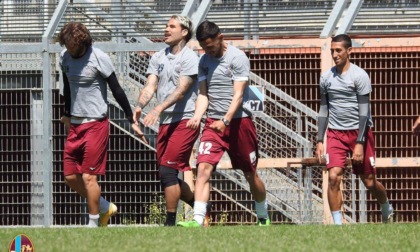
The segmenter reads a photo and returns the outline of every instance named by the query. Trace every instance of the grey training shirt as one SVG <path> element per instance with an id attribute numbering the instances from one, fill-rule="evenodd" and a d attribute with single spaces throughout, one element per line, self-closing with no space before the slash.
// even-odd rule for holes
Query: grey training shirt
<path id="1" fill-rule="evenodd" d="M 180 76 L 192 76 L 197 75 L 198 69 L 198 55 L 191 49 L 185 46 L 181 51 L 175 55 L 171 54 L 169 47 L 162 50 L 154 54 L 151 59 L 147 70 L 147 74 L 152 74 L 158 77 L 157 99 L 159 103 L 162 103 L 169 95 L 173 93 L 177 86 Z M 160 123 L 163 124 L 173 123 L 185 119 L 193 118 L 198 90 L 198 84 L 196 80 L 182 99 L 162 112 L 160 116 Z"/>
<path id="2" fill-rule="evenodd" d="M 70 87 L 71 101 L 71 115 L 77 117 L 102 118 L 106 116 L 108 111 L 107 94 L 107 84 L 106 79 L 115 71 L 111 60 L 108 55 L 101 51 L 100 49 L 89 47 L 84 55 L 79 58 L 72 58 L 66 49 L 61 52 L 60 57 L 60 66 L 63 73 L 65 73 L 68 79 Z"/>
<path id="3" fill-rule="evenodd" d="M 202 55 L 200 59 L 199 66 L 198 81 L 200 82 L 206 80 L 208 89 L 207 89 L 209 104 L 207 112 L 209 118 L 221 119 L 229 109 L 233 95 L 233 81 L 249 81 L 250 63 L 244 52 L 234 46 L 228 45 L 227 49 L 224 55 L 219 58 L 212 57 L 206 54 Z M 251 112 L 247 111 L 240 107 L 235 113 L 234 118 L 248 117 L 252 115 Z"/>
<path id="4" fill-rule="evenodd" d="M 321 94 L 328 94 L 329 108 L 329 117 L 328 128 L 340 130 L 348 130 L 359 129 L 359 107 L 357 99 L 357 95 L 365 95 L 371 93 L 371 82 L 369 77 L 365 70 L 351 63 L 347 72 L 343 76 L 337 73 L 336 67 L 334 67 L 322 74 L 320 81 Z M 368 126 L 372 128 L 373 124 L 370 112 L 369 117 Z"/>

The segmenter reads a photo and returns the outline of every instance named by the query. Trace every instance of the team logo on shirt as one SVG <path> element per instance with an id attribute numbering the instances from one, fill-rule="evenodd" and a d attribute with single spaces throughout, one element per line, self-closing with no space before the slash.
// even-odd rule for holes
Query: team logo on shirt
<path id="1" fill-rule="evenodd" d="M 224 72 L 226 76 L 231 77 L 233 76 L 230 66 L 226 67 L 226 68 Z"/>
<path id="2" fill-rule="evenodd" d="M 332 83 L 331 82 L 327 82 L 326 88 L 329 89 L 331 87 Z"/>
<path id="3" fill-rule="evenodd" d="M 164 64 L 163 63 L 158 65 L 158 69 L 157 69 L 159 74 L 163 71 L 164 67 Z"/>
<path id="4" fill-rule="evenodd" d="M 177 62 L 175 66 L 175 72 L 178 74 L 180 74 L 182 69 L 181 63 L 179 62 Z"/>
<path id="5" fill-rule="evenodd" d="M 94 72 L 94 68 L 93 70 L 90 66 L 85 66 L 87 67 L 84 67 L 82 71 L 83 71 L 82 74 L 87 77 L 93 77 L 95 76 Z"/>
<path id="6" fill-rule="evenodd" d="M 326 83 L 325 81 L 324 88 L 327 90 L 329 90 L 332 84 L 331 81 L 327 81 Z"/>

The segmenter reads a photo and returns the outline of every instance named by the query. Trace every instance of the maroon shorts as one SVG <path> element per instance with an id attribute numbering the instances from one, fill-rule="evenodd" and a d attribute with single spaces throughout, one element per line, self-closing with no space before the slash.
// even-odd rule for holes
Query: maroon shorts
<path id="1" fill-rule="evenodd" d="M 194 144 L 197 139 L 199 135 L 199 127 L 195 130 L 186 127 L 187 120 L 182 120 L 175 123 L 168 124 L 164 124 L 160 125 L 157 140 L 157 159 L 159 166 L 164 166 L 176 169 L 180 171 L 184 171 L 191 170 L 189 162 Z"/>
<path id="2" fill-rule="evenodd" d="M 65 144 L 64 153 L 64 175 L 80 174 L 87 173 L 85 174 L 104 175 L 106 166 L 108 141 L 109 137 L 109 123 L 107 117 L 98 121 L 95 121 L 82 124 L 71 124 L 69 133 Z"/>
<path id="3" fill-rule="evenodd" d="M 341 130 L 327 129 L 327 146 L 326 150 L 327 158 L 327 163 L 326 168 L 329 169 L 335 167 L 346 167 L 345 162 L 348 154 L 352 155 L 356 142 L 358 134 L 358 130 Z M 364 146 L 364 164 L 352 165 L 353 173 L 358 175 L 363 174 L 376 174 L 375 163 L 375 156 L 374 137 L 371 129 L 368 129 L 366 142 Z"/>
<path id="4" fill-rule="evenodd" d="M 209 118 L 206 121 L 200 142 L 197 160 L 197 165 L 204 162 L 216 166 L 226 150 L 231 160 L 232 166 L 235 169 L 240 169 L 245 172 L 255 172 L 257 167 L 258 159 L 258 144 L 256 130 L 251 118 L 247 117 L 248 118 L 236 118 L 231 120 L 229 127 L 227 127 L 223 133 L 216 132 L 208 127 L 212 122 L 218 120 Z"/>

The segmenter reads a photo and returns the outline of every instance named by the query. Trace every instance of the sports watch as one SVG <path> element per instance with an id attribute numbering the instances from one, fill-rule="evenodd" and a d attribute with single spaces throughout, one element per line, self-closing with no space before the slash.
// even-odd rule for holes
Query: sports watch
<path id="1" fill-rule="evenodd" d="M 224 118 L 221 119 L 221 120 L 224 124 L 227 128 L 228 127 L 230 123 L 230 121 Z"/>

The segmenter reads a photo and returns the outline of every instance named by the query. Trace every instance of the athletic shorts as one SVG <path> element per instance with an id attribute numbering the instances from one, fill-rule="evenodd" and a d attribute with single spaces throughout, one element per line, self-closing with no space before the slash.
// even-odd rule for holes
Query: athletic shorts
<path id="1" fill-rule="evenodd" d="M 81 124 L 71 124 L 69 133 L 65 144 L 64 153 L 64 176 L 76 174 L 83 174 L 83 173 L 95 175 L 105 175 L 107 156 L 107 151 L 109 135 L 109 126 L 108 117 L 100 120 Z"/>
<path id="2" fill-rule="evenodd" d="M 199 135 L 199 128 L 193 130 L 185 126 L 188 121 L 188 119 L 173 123 L 160 125 L 157 140 L 157 160 L 159 166 L 164 166 L 176 169 L 180 171 L 184 171 L 191 170 L 189 162 L 194 144 L 197 139 Z"/>
<path id="3" fill-rule="evenodd" d="M 207 118 L 205 124 L 200 142 L 197 160 L 197 165 L 200 163 L 208 163 L 216 167 L 226 150 L 229 156 L 234 169 L 239 169 L 245 172 L 255 172 L 257 167 L 258 159 L 258 143 L 255 126 L 251 118 L 246 117 L 244 118 L 233 118 L 230 124 L 223 133 L 219 133 L 209 128 L 211 123 L 220 119 L 215 119 Z"/>
<path id="4" fill-rule="evenodd" d="M 345 162 L 348 155 L 352 156 L 358 135 L 358 130 L 341 130 L 327 129 L 327 146 L 326 150 L 327 158 L 327 163 L 326 168 L 328 169 L 336 167 L 346 168 Z M 352 165 L 353 173 L 358 175 L 363 174 L 367 175 L 370 174 L 376 174 L 375 163 L 375 156 L 374 137 L 372 132 L 370 127 L 367 132 L 367 139 L 365 143 L 364 150 L 364 164 Z"/>

